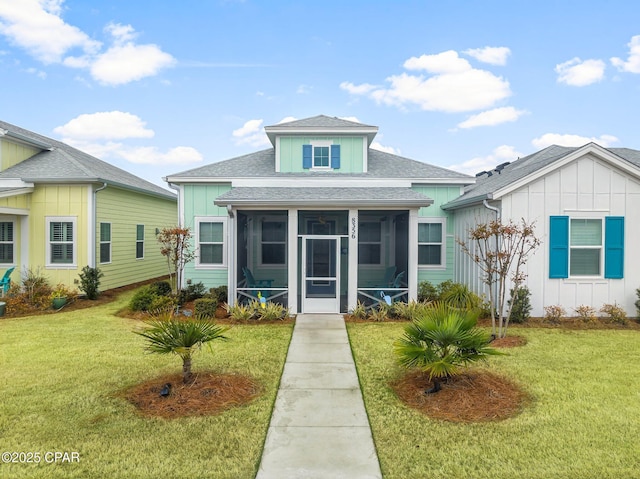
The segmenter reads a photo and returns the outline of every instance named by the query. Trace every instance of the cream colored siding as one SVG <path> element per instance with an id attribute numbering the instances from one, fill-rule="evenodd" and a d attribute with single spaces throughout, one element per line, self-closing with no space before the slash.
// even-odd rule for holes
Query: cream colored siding
<path id="1" fill-rule="evenodd" d="M 175 226 L 177 222 L 177 208 L 175 200 L 161 198 L 108 186 L 107 188 L 96 193 L 96 229 L 95 233 L 96 249 L 96 264 L 104 274 L 101 283 L 101 289 L 109 289 L 165 275 L 168 273 L 166 260 L 161 254 L 155 231 L 167 227 Z M 111 261 L 107 264 L 99 264 L 100 238 L 100 222 L 111 224 Z M 136 234 L 138 224 L 144 224 L 144 257 L 136 260 Z"/>
<path id="2" fill-rule="evenodd" d="M 0 141 L 0 171 L 3 171 L 13 166 L 38 153 L 42 150 L 29 146 L 8 141 L 5 138 Z"/>

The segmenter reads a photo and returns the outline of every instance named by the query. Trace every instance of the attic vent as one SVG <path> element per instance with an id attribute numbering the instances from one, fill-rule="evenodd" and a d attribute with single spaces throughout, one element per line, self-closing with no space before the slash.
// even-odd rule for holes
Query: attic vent
<path id="1" fill-rule="evenodd" d="M 510 162 L 505 162 L 496 166 L 495 171 L 500 174 L 500 173 L 506 166 L 510 164 Z"/>
<path id="2" fill-rule="evenodd" d="M 481 171 L 475 175 L 476 178 L 480 177 L 485 174 L 487 174 L 488 177 L 492 176 L 492 171 Z"/>

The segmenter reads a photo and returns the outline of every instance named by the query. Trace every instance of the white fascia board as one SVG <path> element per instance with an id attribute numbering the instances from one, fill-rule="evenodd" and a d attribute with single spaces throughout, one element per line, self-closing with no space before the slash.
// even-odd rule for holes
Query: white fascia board
<path id="1" fill-rule="evenodd" d="M 591 154 L 608 163 L 624 171 L 634 177 L 640 179 L 640 169 L 625 160 L 594 143 L 590 143 L 568 154 L 564 157 L 520 179 L 501 189 L 497 190 L 491 195 L 491 199 L 499 200 L 504 196 L 548 174 L 553 171 L 562 167 L 586 155 Z"/>
<path id="2" fill-rule="evenodd" d="M 0 180 L 0 188 L 34 188 L 34 182 L 26 182 L 19 178 L 4 178 Z"/>
<path id="3" fill-rule="evenodd" d="M 348 199 L 326 200 L 328 199 L 318 200 L 313 199 L 305 200 L 296 199 L 295 206 L 312 207 L 316 207 L 324 209 L 336 208 L 363 207 L 373 207 L 385 209 L 400 208 L 412 208 L 427 207 L 432 205 L 434 201 L 432 199 L 418 200 L 389 200 L 391 199 L 379 200 L 362 199 L 360 200 Z M 292 200 L 287 199 L 281 200 L 242 200 L 222 201 L 214 200 L 214 204 L 220 206 L 225 206 L 231 203 L 235 209 L 249 206 L 259 206 L 263 207 L 270 206 L 275 207 L 292 208 Z"/>
<path id="4" fill-rule="evenodd" d="M 475 183 L 475 179 L 457 178 L 388 178 L 365 176 L 350 176 L 338 177 L 334 175 L 324 177 L 320 173 L 319 175 L 248 177 L 206 177 L 190 178 L 168 177 L 164 180 L 177 185 L 186 184 L 216 184 L 223 183 L 230 184 L 235 187 L 326 187 L 328 182 L 331 186 L 394 186 L 399 187 L 445 185 L 457 186 Z"/>

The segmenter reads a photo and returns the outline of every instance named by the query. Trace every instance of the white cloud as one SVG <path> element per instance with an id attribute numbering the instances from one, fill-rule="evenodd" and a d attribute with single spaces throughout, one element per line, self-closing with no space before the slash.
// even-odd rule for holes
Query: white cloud
<path id="1" fill-rule="evenodd" d="M 611 64 L 621 71 L 633 73 L 640 73 L 640 34 L 632 37 L 630 42 L 626 45 L 629 47 L 629 53 L 627 61 L 621 59 L 616 57 L 611 58 Z"/>
<path id="2" fill-rule="evenodd" d="M 590 142 L 594 142 L 603 147 L 608 147 L 619 141 L 617 137 L 610 135 L 602 135 L 599 137 L 586 137 L 578 135 L 568 134 L 547 133 L 532 140 L 532 145 L 539 149 L 545 148 L 549 146 L 554 145 L 573 147 L 582 146 Z"/>
<path id="3" fill-rule="evenodd" d="M 270 144 L 267 136 L 264 132 L 262 127 L 263 119 L 254 119 L 245 122 L 243 126 L 233 131 L 232 134 L 237 145 L 242 145 L 246 144 L 255 147 L 259 147 L 266 146 Z"/>
<path id="4" fill-rule="evenodd" d="M 67 123 L 54 129 L 54 132 L 62 136 L 66 140 L 106 140 L 136 138 L 150 138 L 154 136 L 154 131 L 146 128 L 146 123 L 137 116 L 130 113 L 118 111 L 112 111 L 108 112 L 99 112 L 91 114 L 83 114 L 71 120 Z"/>
<path id="5" fill-rule="evenodd" d="M 518 110 L 513 107 L 501 107 L 479 113 L 471 116 L 466 120 L 458 124 L 458 127 L 464 129 L 473 128 L 481 126 L 493 126 L 507 122 L 514 122 L 521 116 L 528 112 L 524 110 Z"/>
<path id="6" fill-rule="evenodd" d="M 110 85 L 119 85 L 157 74 L 161 69 L 173 66 L 176 62 L 174 58 L 154 44 L 139 45 L 134 43 L 137 34 L 132 26 L 110 23 L 104 28 L 113 43 L 104 52 L 102 43 L 92 39 L 78 28 L 65 22 L 61 17 L 63 0 L 30 0 L 10 1 L 0 1 L 0 34 L 6 35 L 11 43 L 25 50 L 30 55 L 45 64 L 59 63 L 71 68 L 88 69 L 92 77 L 100 83 Z"/>
<path id="7" fill-rule="evenodd" d="M 373 141 L 370 146 L 373 149 L 384 152 L 392 154 L 398 155 L 402 154 L 400 150 L 393 147 L 387 146 L 385 146 L 380 143 L 376 141 Z"/>
<path id="8" fill-rule="evenodd" d="M 572 86 L 586 86 L 601 81 L 604 77 L 605 63 L 601 60 L 591 59 L 583 61 L 580 58 L 576 57 L 568 61 L 555 66 L 555 70 L 558 75 L 557 81 Z"/>
<path id="9" fill-rule="evenodd" d="M 311 86 L 303 84 L 302 84 L 300 85 L 299 85 L 296 91 L 297 94 L 308 94 L 314 88 Z"/>
<path id="10" fill-rule="evenodd" d="M 138 164 L 161 165 L 187 165 L 202 162 L 203 157 L 195 148 L 182 146 L 178 146 L 170 149 L 166 152 L 161 152 L 158 148 L 153 147 L 124 148 L 117 152 L 119 156 L 132 163 Z"/>
<path id="11" fill-rule="evenodd" d="M 390 76 L 385 80 L 391 85 L 387 88 L 379 87 L 366 83 L 357 86 L 350 82 L 344 82 L 339 86 L 353 95 L 367 95 L 378 103 L 404 108 L 408 105 L 416 105 L 427 111 L 462 112 L 487 108 L 511 95 L 509 82 L 488 71 L 473 68 L 467 60 L 460 58 L 456 51 L 449 51 L 434 55 L 425 55 L 410 58 L 403 64 L 407 70 L 423 70 L 433 75 L 427 76 L 404 73 Z"/>
<path id="12" fill-rule="evenodd" d="M 512 53 L 508 47 L 483 47 L 485 48 L 473 49 L 469 49 L 462 52 L 482 62 L 501 66 L 506 65 L 508 56 Z"/>
<path id="13" fill-rule="evenodd" d="M 493 152 L 486 156 L 482 157 L 476 157 L 461 164 L 454 165 L 447 167 L 453 170 L 470 175 L 474 175 L 482 171 L 486 171 L 494 169 L 499 164 L 506 162 L 512 162 L 522 155 L 513 146 L 505 145 L 501 145 L 493 150 Z"/>
<path id="14" fill-rule="evenodd" d="M 107 160 L 111 158 L 120 158 L 135 164 L 166 165 L 185 165 L 200 162 L 204 159 L 201 154 L 194 148 L 185 146 L 172 147 L 164 153 L 154 146 L 132 146 L 127 144 L 122 140 L 141 139 L 146 139 L 154 137 L 154 131 L 146 127 L 146 122 L 131 113 L 115 111 L 80 115 L 62 126 L 55 128 L 54 132 L 61 136 L 63 142 L 103 160 Z"/>

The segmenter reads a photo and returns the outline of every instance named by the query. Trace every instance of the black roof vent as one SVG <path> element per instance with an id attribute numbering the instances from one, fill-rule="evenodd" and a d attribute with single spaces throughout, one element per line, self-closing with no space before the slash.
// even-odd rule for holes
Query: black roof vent
<path id="1" fill-rule="evenodd" d="M 510 164 L 510 162 L 505 162 L 501 164 L 500 164 L 495 167 L 495 171 L 499 173 L 500 175 L 501 170 L 505 168 L 506 166 Z"/>

